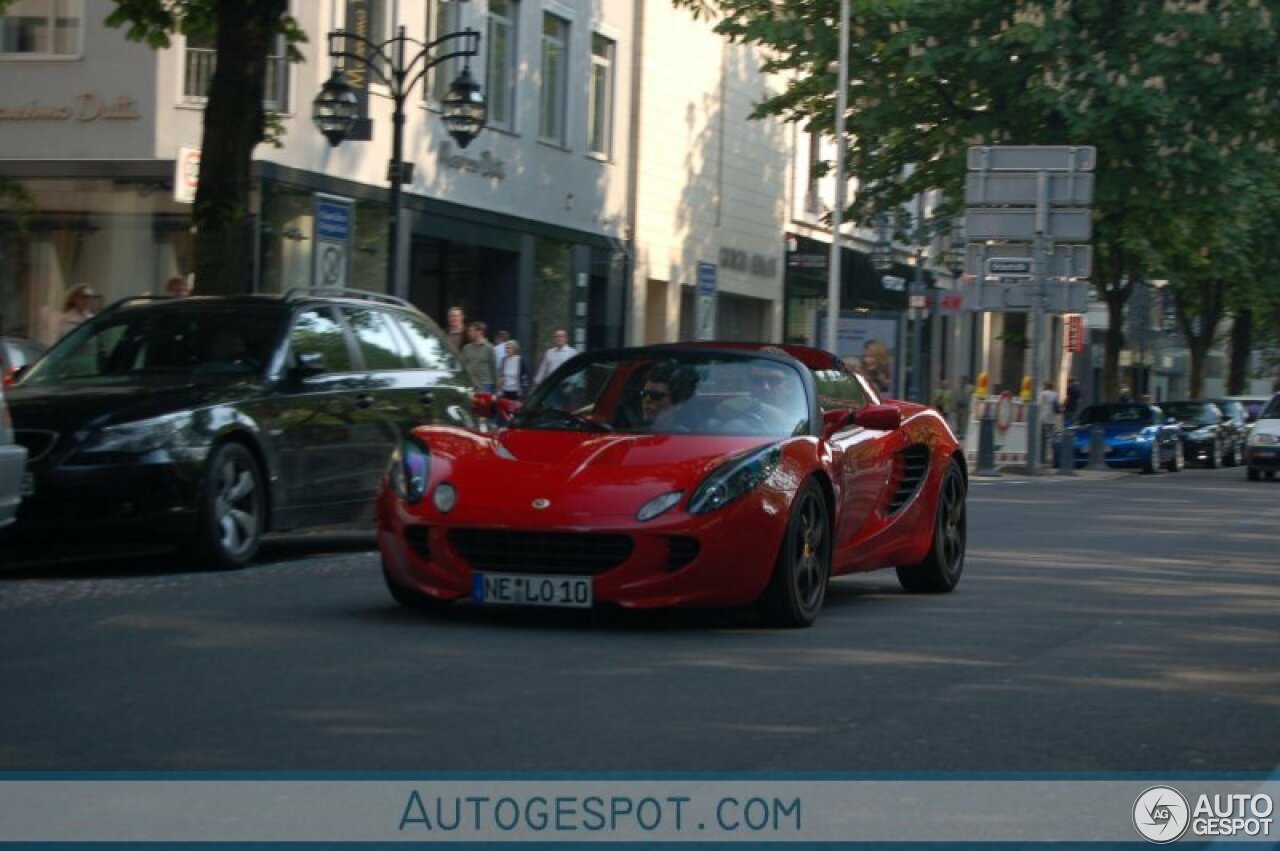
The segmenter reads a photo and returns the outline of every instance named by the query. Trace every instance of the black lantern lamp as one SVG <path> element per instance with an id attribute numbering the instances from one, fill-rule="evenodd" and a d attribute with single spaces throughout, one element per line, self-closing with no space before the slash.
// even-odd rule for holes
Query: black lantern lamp
<path id="1" fill-rule="evenodd" d="M 333 147 L 337 147 L 345 139 L 357 120 L 359 104 L 357 94 L 346 78 L 342 71 L 335 68 L 313 101 L 312 121 Z"/>
<path id="2" fill-rule="evenodd" d="M 442 100 L 442 119 L 448 132 L 461 148 L 465 149 L 487 124 L 487 106 L 479 85 L 472 76 L 468 65 L 464 67 L 452 84 Z"/>

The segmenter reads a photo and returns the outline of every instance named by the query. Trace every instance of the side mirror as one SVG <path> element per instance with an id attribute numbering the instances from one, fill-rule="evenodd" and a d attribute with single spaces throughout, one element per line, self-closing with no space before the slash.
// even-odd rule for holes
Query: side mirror
<path id="1" fill-rule="evenodd" d="M 295 357 L 294 375 L 299 378 L 305 378 L 324 373 L 328 371 L 327 361 L 322 352 L 298 352 Z"/>
<path id="2" fill-rule="evenodd" d="M 475 391 L 472 397 L 472 412 L 474 416 L 482 420 L 486 420 L 490 418 L 493 413 L 495 405 L 495 397 L 493 393 L 481 391 Z"/>
<path id="3" fill-rule="evenodd" d="M 823 437 L 828 438 L 837 432 L 853 424 L 855 420 L 854 412 L 847 409 L 837 409 L 823 413 Z"/>
<path id="4" fill-rule="evenodd" d="M 895 405 L 867 405 L 857 410 L 854 415 L 854 422 L 859 426 L 874 430 L 891 431 L 900 427 L 902 423 L 902 417 L 901 410 Z"/>

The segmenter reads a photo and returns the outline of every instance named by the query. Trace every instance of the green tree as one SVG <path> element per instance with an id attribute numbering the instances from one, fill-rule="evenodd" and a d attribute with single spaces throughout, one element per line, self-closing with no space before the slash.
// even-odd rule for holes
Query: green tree
<path id="1" fill-rule="evenodd" d="M 203 127 L 200 178 L 193 210 L 195 230 L 195 271 L 198 291 L 208 294 L 232 294 L 246 291 L 252 266 L 249 209 L 253 149 L 268 137 L 269 117 L 263 107 L 268 57 L 280 35 L 285 37 L 293 62 L 302 59 L 294 45 L 307 40 L 288 11 L 288 0 L 115 0 L 116 9 L 105 19 L 109 25 L 124 28 L 128 38 L 158 49 L 168 47 L 173 34 L 215 35 L 216 65 L 208 94 Z"/>
<path id="2" fill-rule="evenodd" d="M 943 215 L 956 214 L 962 201 L 966 149 L 973 144 L 1096 145 L 1098 157 L 1094 204 L 1095 284 L 1110 308 L 1105 365 L 1107 394 L 1116 392 L 1125 305 L 1136 283 L 1180 239 L 1183 198 L 1220 198 L 1219 187 L 1260 153 L 1274 153 L 1280 122 L 1280 24 L 1274 2 L 1247 0 L 850 0 L 852 33 L 848 116 L 849 169 L 862 188 L 848 210 L 851 218 L 870 225 L 877 211 L 894 208 L 924 189 L 942 189 L 951 200 Z M 770 58 L 764 69 L 787 81 L 783 91 L 758 103 L 756 116 L 776 115 L 826 134 L 833 128 L 839 13 L 837 0 L 673 0 L 697 14 L 715 16 L 717 30 L 732 39 L 758 44 Z"/>

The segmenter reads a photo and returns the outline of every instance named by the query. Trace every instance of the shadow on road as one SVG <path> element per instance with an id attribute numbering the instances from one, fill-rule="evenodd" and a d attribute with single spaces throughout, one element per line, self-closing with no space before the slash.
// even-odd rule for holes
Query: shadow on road
<path id="1" fill-rule="evenodd" d="M 85 544 L 60 542 L 56 544 L 34 545 L 11 549 L 0 555 L 0 580 L 124 578 L 202 572 L 172 546 L 165 544 L 111 544 L 95 542 Z M 265 537 L 254 561 L 247 569 L 257 565 L 310 557 L 318 554 L 362 552 L 377 549 L 372 530 L 342 528 L 329 530 L 273 534 Z"/>

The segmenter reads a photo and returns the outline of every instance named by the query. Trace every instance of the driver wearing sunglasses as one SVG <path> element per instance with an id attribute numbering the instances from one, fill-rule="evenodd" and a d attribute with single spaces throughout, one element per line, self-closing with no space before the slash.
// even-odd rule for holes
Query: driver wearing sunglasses
<path id="1" fill-rule="evenodd" d="M 674 425 L 678 407 L 693 395 L 697 381 L 696 373 L 673 362 L 665 362 L 654 366 L 646 376 L 640 395 L 641 415 L 643 423 L 657 431 L 667 431 Z"/>

